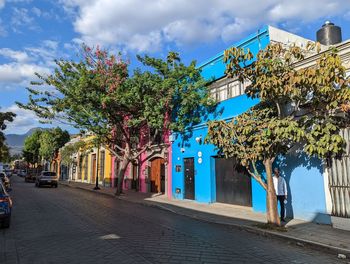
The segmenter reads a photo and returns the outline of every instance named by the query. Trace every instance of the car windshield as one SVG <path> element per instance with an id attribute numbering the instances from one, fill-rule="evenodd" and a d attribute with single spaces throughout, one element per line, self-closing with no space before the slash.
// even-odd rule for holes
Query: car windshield
<path id="1" fill-rule="evenodd" d="M 43 176 L 55 177 L 56 175 L 56 173 L 54 172 L 43 172 Z"/>

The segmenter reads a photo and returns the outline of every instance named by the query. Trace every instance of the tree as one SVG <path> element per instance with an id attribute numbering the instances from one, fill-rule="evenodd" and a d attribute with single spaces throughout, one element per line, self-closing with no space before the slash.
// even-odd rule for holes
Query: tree
<path id="1" fill-rule="evenodd" d="M 211 102 L 209 98 L 205 84 L 194 62 L 187 66 L 182 63 L 176 53 L 170 53 L 166 61 L 145 56 L 138 58 L 149 71 L 135 70 L 131 77 L 128 72 L 128 64 L 119 56 L 110 55 L 106 50 L 83 47 L 83 61 L 77 62 L 60 60 L 56 61 L 57 67 L 54 74 L 47 76 L 38 75 L 43 82 L 34 84 L 45 84 L 54 87 L 54 92 L 43 92 L 38 89 L 29 89 L 30 94 L 29 103 L 25 104 L 18 103 L 20 107 L 34 111 L 41 119 L 46 120 L 58 119 L 72 124 L 79 129 L 92 132 L 98 142 L 105 144 L 114 155 L 121 161 L 118 173 L 118 182 L 117 195 L 122 191 L 122 184 L 125 171 L 130 162 L 136 159 L 153 145 L 158 144 L 155 139 L 163 136 L 170 129 L 174 131 L 184 131 L 185 127 L 194 123 L 199 122 L 201 114 Z"/>
<path id="2" fill-rule="evenodd" d="M 277 202 L 272 177 L 272 164 L 278 155 L 288 153 L 296 144 L 300 144 L 304 152 L 310 156 L 316 156 L 322 159 L 336 157 L 343 154 L 344 140 L 339 134 L 339 130 L 349 125 L 348 113 L 350 102 L 350 94 L 349 83 L 346 78 L 345 69 L 342 65 L 341 60 L 333 48 L 321 54 L 314 66 L 306 68 L 298 67 L 298 62 L 302 61 L 306 55 L 315 50 L 317 46 L 309 45 L 307 51 L 295 46 L 284 47 L 280 44 L 271 44 L 257 54 L 256 61 L 252 62 L 253 56 L 251 52 L 235 48 L 231 48 L 224 53 L 224 60 L 227 64 L 225 73 L 230 77 L 236 77 L 242 81 L 246 80 L 250 82 L 245 91 L 248 97 L 261 99 L 259 104 L 227 123 L 223 121 L 213 121 L 208 124 L 208 134 L 206 141 L 214 144 L 222 155 L 226 157 L 236 157 L 245 166 L 252 177 L 257 180 L 267 192 L 267 219 L 270 224 L 280 225 L 277 209 Z M 262 162 L 266 172 L 266 183 L 257 168 L 256 162 Z"/>
<path id="3" fill-rule="evenodd" d="M 35 130 L 33 134 L 27 137 L 26 138 L 24 142 L 23 155 L 24 159 L 30 164 L 34 166 L 38 165 L 41 161 L 41 157 L 39 152 L 40 148 L 40 138 L 42 134 L 43 130 Z"/>
<path id="4" fill-rule="evenodd" d="M 70 139 L 70 137 L 69 133 L 65 130 L 64 131 L 60 128 L 58 127 L 53 129 L 45 130 L 41 133 L 39 140 L 40 140 L 40 144 L 39 153 L 41 158 L 45 160 L 52 160 L 57 154 L 59 149 L 65 145 Z"/>
<path id="5" fill-rule="evenodd" d="M 69 133 L 65 130 L 60 129 L 62 128 L 56 127 L 58 128 L 54 128 L 46 130 L 37 130 L 31 135 L 26 138 L 24 143 L 23 156 L 27 162 L 35 166 L 42 160 L 52 160 L 56 155 L 58 151 L 63 145 L 69 141 L 70 137 Z"/>
<path id="6" fill-rule="evenodd" d="M 89 145 L 88 143 L 82 140 L 78 140 L 78 141 L 73 143 L 69 143 L 64 146 L 60 149 L 61 160 L 62 164 L 66 165 L 67 166 L 74 162 L 75 161 L 73 156 L 77 153 L 80 152 L 86 152 Z"/>
<path id="7" fill-rule="evenodd" d="M 10 161 L 11 157 L 10 155 L 10 151 L 9 147 L 5 144 L 3 144 L 0 148 L 0 161 L 5 162 L 6 162 L 6 163 Z"/>
<path id="8" fill-rule="evenodd" d="M 6 129 L 6 123 L 4 122 L 11 122 L 14 120 L 15 114 L 11 112 L 0 112 L 0 161 L 5 161 L 9 159 L 9 149 L 5 142 L 6 139 L 4 134 L 2 131 Z"/>

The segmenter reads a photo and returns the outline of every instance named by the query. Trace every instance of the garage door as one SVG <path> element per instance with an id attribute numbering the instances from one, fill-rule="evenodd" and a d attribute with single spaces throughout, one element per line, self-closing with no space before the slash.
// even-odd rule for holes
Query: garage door
<path id="1" fill-rule="evenodd" d="M 252 206 L 251 181 L 250 177 L 245 168 L 240 165 L 235 159 L 216 158 L 215 161 L 216 183 L 216 201 L 219 202 L 232 204 L 246 206 Z"/>

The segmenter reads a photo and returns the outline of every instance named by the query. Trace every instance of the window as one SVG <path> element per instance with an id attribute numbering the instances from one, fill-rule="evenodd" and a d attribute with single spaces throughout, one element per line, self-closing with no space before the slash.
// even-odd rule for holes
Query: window
<path id="1" fill-rule="evenodd" d="M 210 90 L 211 97 L 214 99 L 218 102 L 226 100 L 230 98 L 236 97 L 241 95 L 244 94 L 244 91 L 246 83 L 241 83 L 239 80 L 225 79 L 224 80 L 218 81 L 212 84 L 212 86 Z"/>

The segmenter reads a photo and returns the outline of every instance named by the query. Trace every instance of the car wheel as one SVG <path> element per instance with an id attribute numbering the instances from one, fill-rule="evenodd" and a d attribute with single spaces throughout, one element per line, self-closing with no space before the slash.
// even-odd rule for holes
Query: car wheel
<path id="1" fill-rule="evenodd" d="M 7 218 L 3 220 L 2 225 L 2 227 L 7 228 L 11 227 L 10 226 L 10 217 L 7 217 Z"/>

